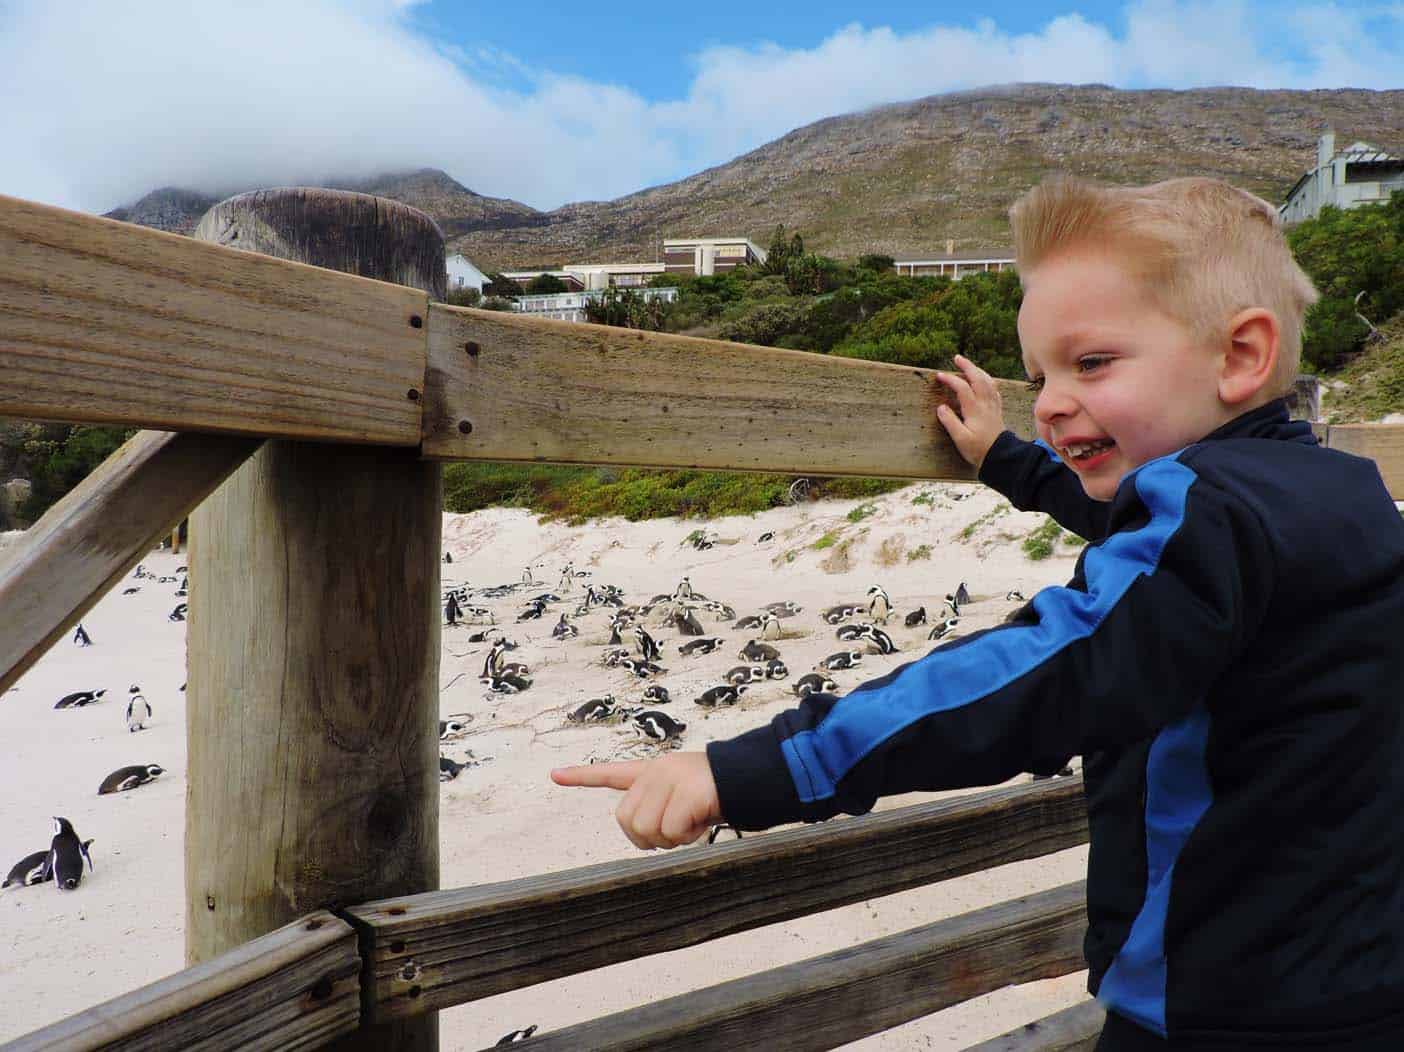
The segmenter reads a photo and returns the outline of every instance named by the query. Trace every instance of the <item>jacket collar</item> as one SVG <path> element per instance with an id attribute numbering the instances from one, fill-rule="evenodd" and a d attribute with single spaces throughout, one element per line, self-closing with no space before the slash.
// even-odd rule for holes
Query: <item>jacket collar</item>
<path id="1" fill-rule="evenodd" d="M 1225 439 L 1260 438 L 1287 441 L 1310 445 L 1318 444 L 1309 422 L 1291 419 L 1285 398 L 1279 398 L 1230 420 L 1206 436 L 1204 442 Z"/>

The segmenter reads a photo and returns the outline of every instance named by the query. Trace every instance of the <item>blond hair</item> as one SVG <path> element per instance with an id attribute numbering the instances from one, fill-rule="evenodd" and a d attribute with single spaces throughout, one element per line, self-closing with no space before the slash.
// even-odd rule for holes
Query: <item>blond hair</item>
<path id="1" fill-rule="evenodd" d="M 1021 196 L 1010 209 L 1017 268 L 1026 276 L 1046 257 L 1071 246 L 1102 245 L 1120 249 L 1158 308 L 1188 327 L 1197 339 L 1211 347 L 1225 339 L 1227 322 L 1242 309 L 1266 307 L 1276 316 L 1280 328 L 1278 364 L 1268 385 L 1273 396 L 1289 391 L 1299 368 L 1304 315 L 1319 296 L 1311 281 L 1294 259 L 1283 235 L 1280 215 L 1269 202 L 1220 180 L 1200 177 L 1174 179 L 1141 187 L 1096 185 L 1071 176 L 1051 176 Z"/>

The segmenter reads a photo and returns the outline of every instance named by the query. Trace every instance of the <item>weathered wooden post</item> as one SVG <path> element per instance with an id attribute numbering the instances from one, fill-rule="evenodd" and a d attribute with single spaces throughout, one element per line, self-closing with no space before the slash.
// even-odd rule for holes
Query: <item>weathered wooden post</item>
<path id="1" fill-rule="evenodd" d="M 439 888 L 437 744 L 441 469 L 412 450 L 271 440 L 202 505 L 192 518 L 189 541 L 188 684 L 188 790 L 186 814 L 186 957 L 192 965 L 315 910 Z M 242 194 L 214 206 L 201 220 L 196 238 L 414 287 L 442 300 L 446 284 L 442 235 L 430 217 L 405 205 L 367 195 L 311 189 L 279 189 Z M 431 1013 L 406 1022 L 363 1031 L 334 1045 L 340 1049 L 437 1049 L 437 1016 Z M 363 366 L 327 346 L 328 374 Z M 426 319 L 412 314 L 402 324 L 422 328 Z"/>

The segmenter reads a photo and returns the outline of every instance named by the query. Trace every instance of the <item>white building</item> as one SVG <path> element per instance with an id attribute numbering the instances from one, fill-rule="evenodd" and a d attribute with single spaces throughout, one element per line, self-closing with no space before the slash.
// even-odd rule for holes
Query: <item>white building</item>
<path id="1" fill-rule="evenodd" d="M 675 273 L 691 273 L 697 276 L 709 276 L 741 266 L 766 263 L 767 253 L 748 239 L 741 237 L 693 239 L 664 239 L 663 244 L 664 261 L 668 271 Z"/>
<path id="2" fill-rule="evenodd" d="M 484 285 L 489 282 L 490 278 L 459 252 L 446 258 L 446 265 L 448 280 L 448 290 L 453 291 L 472 287 L 481 292 Z"/>
<path id="3" fill-rule="evenodd" d="M 1010 270 L 1014 269 L 1015 260 L 1012 254 L 988 251 L 961 253 L 954 253 L 954 241 L 947 239 L 946 252 L 923 259 L 902 260 L 894 261 L 894 268 L 898 274 L 909 276 L 945 276 L 958 280 L 969 273 Z"/>
<path id="4" fill-rule="evenodd" d="M 1386 202 L 1393 191 L 1404 191 L 1404 158 L 1392 155 L 1368 143 L 1358 141 L 1338 153 L 1335 149 L 1335 133 L 1329 130 L 1318 139 L 1317 164 L 1294 183 L 1278 213 L 1289 224 L 1316 217 L 1325 204 L 1345 209 L 1365 204 Z"/>
<path id="5" fill-rule="evenodd" d="M 585 306 L 588 301 L 604 296 L 604 289 L 596 289 L 551 294 L 527 295 L 514 299 L 514 310 L 533 316 L 575 322 L 586 321 Z M 675 287 L 662 288 L 640 288 L 632 290 L 646 300 L 676 301 L 678 291 Z"/>

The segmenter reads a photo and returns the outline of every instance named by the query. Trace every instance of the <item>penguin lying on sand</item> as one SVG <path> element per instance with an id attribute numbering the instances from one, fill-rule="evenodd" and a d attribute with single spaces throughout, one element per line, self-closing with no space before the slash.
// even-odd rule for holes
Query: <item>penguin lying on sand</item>
<path id="1" fill-rule="evenodd" d="M 679 740 L 687 725 L 672 718 L 666 713 L 656 710 L 647 710 L 633 715 L 632 722 L 634 726 L 643 736 L 658 742 L 674 742 Z"/>
<path id="2" fill-rule="evenodd" d="M 710 688 L 694 699 L 695 704 L 706 707 L 715 707 L 719 705 L 734 705 L 747 688 L 744 684 L 729 683 Z"/>
<path id="3" fill-rule="evenodd" d="M 497 1041 L 493 1047 L 503 1046 L 527 1040 L 535 1033 L 538 1028 L 538 1024 L 533 1024 L 523 1029 L 515 1030 L 509 1033 Z"/>
<path id="4" fill-rule="evenodd" d="M 63 697 L 54 705 L 54 709 L 59 709 L 83 707 L 101 700 L 106 691 L 104 688 L 96 691 L 80 691 L 69 694 Z"/>
<path id="5" fill-rule="evenodd" d="M 589 699 L 567 715 L 567 721 L 575 723 L 601 722 L 612 718 L 616 713 L 616 703 L 613 695 L 609 694 L 602 697 Z"/>
<path id="6" fill-rule="evenodd" d="M 816 667 L 820 669 L 826 671 L 851 669 L 861 663 L 863 655 L 862 651 L 844 651 L 832 654 L 821 660 Z"/>
<path id="7" fill-rule="evenodd" d="M 726 680 L 728 684 L 737 685 L 763 681 L 766 677 L 764 666 L 757 664 L 755 665 L 741 665 L 735 666 L 727 671 L 722 678 Z"/>
<path id="8" fill-rule="evenodd" d="M 904 617 L 904 625 L 909 628 L 918 626 L 926 623 L 927 617 L 925 607 L 921 606 Z"/>
<path id="9" fill-rule="evenodd" d="M 952 630 L 959 622 L 959 618 L 953 616 L 946 619 L 932 627 L 928 635 L 928 640 L 938 640 L 942 638 Z"/>
<path id="10" fill-rule="evenodd" d="M 767 661 L 779 659 L 780 655 L 776 648 L 765 643 L 752 639 L 739 651 L 738 656 L 747 661 Z"/>
<path id="11" fill-rule="evenodd" d="M 164 773 L 164 769 L 155 763 L 146 765 L 134 765 L 120 768 L 107 776 L 102 782 L 98 791 L 99 796 L 130 790 L 147 783 Z"/>
<path id="12" fill-rule="evenodd" d="M 767 660 L 765 663 L 765 671 L 767 679 L 782 679 L 787 677 L 789 673 L 786 665 L 779 658 Z"/>
<path id="13" fill-rule="evenodd" d="M 814 693 L 835 693 L 838 689 L 837 683 L 818 673 L 809 673 L 799 678 L 792 687 L 793 693 L 802 698 Z"/>
<path id="14" fill-rule="evenodd" d="M 698 656 L 708 654 L 719 648 L 723 640 L 721 636 L 695 639 L 678 647 L 679 653 L 685 656 Z"/>
<path id="15" fill-rule="evenodd" d="M 52 871 L 50 867 L 50 851 L 39 851 L 26 856 L 13 866 L 4 880 L 0 885 L 0 889 L 6 888 L 12 885 L 19 886 L 34 886 L 52 879 Z"/>

